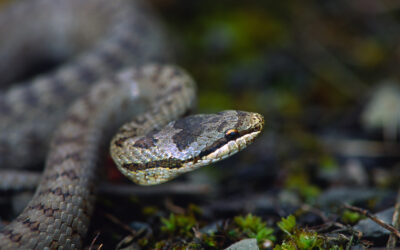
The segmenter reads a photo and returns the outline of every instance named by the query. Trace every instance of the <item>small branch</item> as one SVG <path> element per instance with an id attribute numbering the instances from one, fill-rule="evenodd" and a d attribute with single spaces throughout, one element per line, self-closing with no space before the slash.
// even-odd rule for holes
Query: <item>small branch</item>
<path id="1" fill-rule="evenodd" d="M 400 187 L 397 194 L 397 197 L 393 215 L 392 219 L 392 223 L 395 229 L 399 230 L 400 228 Z M 389 237 L 387 244 L 387 248 L 390 249 L 395 248 L 395 247 L 397 243 L 397 239 L 395 236 L 395 234 L 391 233 L 391 234 Z"/>
<path id="2" fill-rule="evenodd" d="M 98 238 L 100 234 L 100 232 L 97 232 L 91 243 L 89 247 L 89 250 L 92 250 L 94 246 L 94 245 Z"/>
<path id="3" fill-rule="evenodd" d="M 388 230 L 392 233 L 397 237 L 400 238 L 400 233 L 397 229 L 381 220 L 374 215 L 369 212 L 368 210 L 353 206 L 352 206 L 348 204 L 344 204 L 344 208 L 360 213 L 369 218 L 376 223 L 382 227 Z"/>

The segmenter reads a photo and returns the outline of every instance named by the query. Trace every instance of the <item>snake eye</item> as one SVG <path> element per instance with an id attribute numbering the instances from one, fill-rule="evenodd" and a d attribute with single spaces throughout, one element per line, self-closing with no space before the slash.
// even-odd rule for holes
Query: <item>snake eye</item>
<path id="1" fill-rule="evenodd" d="M 237 129 L 230 129 L 226 131 L 225 134 L 225 138 L 229 140 L 233 140 L 239 137 L 239 133 Z"/>

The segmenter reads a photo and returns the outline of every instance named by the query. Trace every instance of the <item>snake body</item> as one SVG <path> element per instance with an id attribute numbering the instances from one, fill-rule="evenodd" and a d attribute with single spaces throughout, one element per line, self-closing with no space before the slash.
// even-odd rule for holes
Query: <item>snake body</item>
<path id="1" fill-rule="evenodd" d="M 112 16 L 107 16 L 109 20 L 113 19 L 111 31 L 101 43 L 52 73 L 40 76 L 27 85 L 14 87 L 0 96 L 0 119 L 2 128 L 0 136 L 0 165 L 19 166 L 29 162 L 35 163 L 41 156 L 42 150 L 31 150 L 32 146 L 46 146 L 47 137 L 52 135 L 43 175 L 33 198 L 23 212 L 13 221 L 0 231 L 0 249 L 80 249 L 88 228 L 95 195 L 97 175 L 97 162 L 113 132 L 122 124 L 128 121 L 111 140 L 110 152 L 119 169 L 134 182 L 145 185 L 162 183 L 180 174 L 222 159 L 246 147 L 260 133 L 263 126 L 263 117 L 259 114 L 233 110 L 207 115 L 196 115 L 177 119 L 194 107 L 196 90 L 193 80 L 180 68 L 172 65 L 152 64 L 124 67 L 130 64 L 142 64 L 158 51 L 162 54 L 163 46 L 156 43 L 143 41 L 144 37 L 162 37 L 157 31 L 157 26 L 146 20 L 151 18 L 150 14 L 143 15 L 142 8 L 126 1 L 87 0 L 84 4 L 77 0 L 70 0 L 67 5 L 73 10 L 78 10 L 81 5 L 95 6 Z M 4 15 L 12 19 L 25 8 L 33 5 L 54 2 L 62 5 L 62 0 L 34 0 L 12 8 Z M 127 44 L 142 44 L 145 51 L 134 50 L 132 55 L 126 55 Z M 137 30 L 137 21 L 148 23 L 149 30 Z M 55 133 L 50 132 L 61 116 L 63 118 Z M 64 112 L 66 104 L 71 102 L 76 95 L 81 96 Z M 13 152 L 12 147 L 21 145 L 21 152 Z M 74 91 L 75 85 L 84 86 L 84 90 Z M 127 29 L 128 35 L 122 35 L 120 28 Z M 22 156 L 27 158 L 12 164 Z M 13 73 L 6 78 L 13 79 Z M 133 18 L 130 13 L 139 16 Z M 48 114 L 55 110 L 57 114 Z M 32 144 L 42 140 L 39 144 Z"/>
<path id="2" fill-rule="evenodd" d="M 22 167 L 39 163 L 43 160 L 48 148 L 50 137 L 49 131 L 53 131 L 72 101 L 87 91 L 98 79 L 113 74 L 118 70 L 131 65 L 139 65 L 149 61 L 169 59 L 165 37 L 157 20 L 141 1 L 107 0 L 35 0 L 33 1 L 21 1 L 6 7 L 0 14 L 0 81 L 0 87 L 12 83 L 12 88 L 7 91 L 0 92 L 0 167 Z M 64 61 L 68 61 L 49 73 L 43 74 L 30 80 L 14 83 L 22 75 L 26 75 L 29 68 L 37 68 L 42 61 Z"/>

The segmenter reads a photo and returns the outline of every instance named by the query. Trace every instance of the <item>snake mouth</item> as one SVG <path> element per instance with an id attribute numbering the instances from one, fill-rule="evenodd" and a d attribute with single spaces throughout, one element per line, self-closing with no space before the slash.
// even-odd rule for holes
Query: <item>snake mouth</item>
<path id="1" fill-rule="evenodd" d="M 213 163 L 224 159 L 240 151 L 245 148 L 254 141 L 254 139 L 261 133 L 261 129 L 245 133 L 241 137 L 240 135 L 237 139 L 231 140 L 222 139 L 216 142 L 208 148 L 201 152 L 198 158 L 197 162 L 205 164 Z"/>
<path id="2" fill-rule="evenodd" d="M 228 149 L 233 150 L 236 148 L 239 149 L 235 152 L 239 151 L 244 148 L 249 144 L 252 143 L 257 136 L 261 131 L 261 129 L 257 128 L 252 128 L 241 132 L 240 131 L 238 136 L 234 139 L 222 138 L 218 140 L 209 146 L 204 149 L 199 155 L 198 158 L 201 159 L 210 156 L 217 151 L 221 150 L 226 146 L 228 146 Z M 223 151 L 227 153 L 230 151 Z"/>

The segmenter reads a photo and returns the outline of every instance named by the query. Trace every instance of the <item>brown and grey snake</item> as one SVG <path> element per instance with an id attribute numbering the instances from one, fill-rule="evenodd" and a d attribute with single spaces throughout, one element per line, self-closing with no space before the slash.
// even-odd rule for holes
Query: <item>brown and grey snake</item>
<path id="1" fill-rule="evenodd" d="M 216 114 L 188 116 L 178 119 L 192 109 L 195 103 L 196 87 L 190 76 L 179 67 L 159 63 L 169 60 L 169 48 L 160 24 L 148 8 L 140 1 L 116 0 L 31 0 L 18 2 L 4 9 L 0 16 L 0 33 L 3 37 L 0 41 L 0 83 L 4 85 L 14 84 L 7 91 L 4 86 L 0 93 L 0 168 L 17 168 L 41 163 L 48 151 L 43 175 L 33 198 L 23 212 L 13 221 L 0 231 L 0 249 L 80 249 L 88 228 L 95 195 L 98 159 L 108 141 L 119 126 L 128 121 L 111 140 L 110 152 L 120 171 L 134 182 L 144 185 L 158 184 L 169 180 L 180 174 L 225 158 L 246 147 L 263 129 L 263 117 L 259 114 L 240 111 L 224 111 Z M 23 82 L 13 84 L 30 75 L 30 67 L 39 65 L 45 65 L 49 62 L 68 61 L 56 69 Z M 6 182 L 4 175 L 0 180 Z"/>

